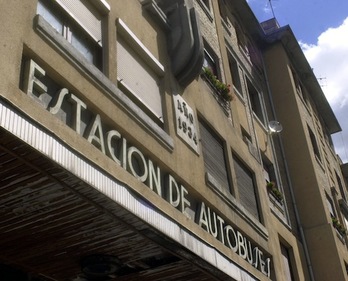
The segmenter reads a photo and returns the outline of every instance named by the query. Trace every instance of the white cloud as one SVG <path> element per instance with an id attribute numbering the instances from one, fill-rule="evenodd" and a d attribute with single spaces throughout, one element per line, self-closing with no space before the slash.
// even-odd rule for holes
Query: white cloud
<path id="1" fill-rule="evenodd" d="M 307 59 L 312 67 L 317 78 L 322 86 L 323 91 L 334 111 L 342 128 L 342 133 L 334 135 L 334 140 L 336 151 L 341 157 L 344 163 L 348 160 L 347 152 L 348 142 L 348 37 L 348 16 L 340 26 L 328 29 L 319 36 L 316 44 L 310 45 L 299 42 Z"/>
<path id="2" fill-rule="evenodd" d="M 348 105 L 348 40 L 347 36 L 348 32 L 348 18 L 346 18 L 340 27 L 330 28 L 321 34 L 318 38 L 317 44 L 311 45 L 300 43 L 303 49 L 304 53 L 313 69 L 315 74 L 320 80 L 320 84 L 323 85 L 323 90 L 329 102 L 334 109 L 343 107 Z"/>

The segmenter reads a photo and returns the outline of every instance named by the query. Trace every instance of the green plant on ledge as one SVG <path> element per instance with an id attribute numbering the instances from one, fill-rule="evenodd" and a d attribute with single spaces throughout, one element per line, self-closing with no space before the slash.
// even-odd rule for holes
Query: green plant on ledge
<path id="1" fill-rule="evenodd" d="M 346 235 L 347 232 L 345 228 L 339 221 L 336 217 L 331 217 L 331 218 L 333 225 L 342 236 Z"/>
<path id="2" fill-rule="evenodd" d="M 269 192 L 280 202 L 284 201 L 283 200 L 283 195 L 279 189 L 278 189 L 273 181 L 269 182 L 266 185 L 268 192 Z"/>
<path id="3" fill-rule="evenodd" d="M 220 81 L 213 73 L 208 67 L 204 67 L 203 70 L 203 72 L 205 76 L 216 90 L 224 100 L 229 101 L 233 100 L 232 99 L 232 96 L 230 92 L 230 85 L 228 85 Z"/>

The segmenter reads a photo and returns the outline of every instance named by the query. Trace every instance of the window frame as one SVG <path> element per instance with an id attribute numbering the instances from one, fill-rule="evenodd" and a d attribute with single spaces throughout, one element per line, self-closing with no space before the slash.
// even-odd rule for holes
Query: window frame
<path id="1" fill-rule="evenodd" d="M 211 11 L 211 4 L 210 0 L 200 0 L 209 11 Z"/>
<path id="2" fill-rule="evenodd" d="M 287 278 L 287 280 L 285 281 L 291 281 L 295 280 L 294 271 L 294 269 L 292 263 L 293 258 L 292 257 L 292 250 L 291 248 L 286 246 L 282 243 L 280 243 L 280 251 L 282 258 L 285 275 Z"/>
<path id="3" fill-rule="evenodd" d="M 232 78 L 232 82 L 234 90 L 241 96 L 243 96 L 243 85 L 241 75 L 243 72 L 239 64 L 232 54 L 231 54 L 229 50 L 227 48 L 228 56 L 228 61 L 231 74 Z"/>
<path id="4" fill-rule="evenodd" d="M 205 42 L 204 43 L 204 53 L 203 68 L 209 68 L 212 73 L 221 81 L 221 72 L 219 63 L 219 59 L 218 57 L 210 46 Z"/>
<path id="5" fill-rule="evenodd" d="M 246 85 L 250 107 L 250 108 L 254 114 L 261 123 L 261 124 L 265 125 L 266 121 L 266 116 L 261 93 L 257 89 L 252 82 L 247 76 L 246 78 Z"/>
<path id="6" fill-rule="evenodd" d="M 316 159 L 320 162 L 322 161 L 321 155 L 320 152 L 320 148 L 317 141 L 316 137 L 313 131 L 307 123 L 308 134 L 309 134 L 310 141 L 312 145 L 312 150 Z"/>
<path id="7" fill-rule="evenodd" d="M 76 49 L 77 49 L 82 56 L 90 63 L 94 64 L 98 69 L 102 70 L 103 66 L 103 21 L 110 8 L 106 2 L 102 0 L 94 1 L 96 2 L 87 2 L 87 6 L 81 2 L 74 2 L 85 6 L 86 10 L 90 10 L 91 18 L 95 17 L 96 21 L 100 21 L 100 39 L 97 39 L 91 31 L 87 28 L 88 24 L 84 25 L 83 20 L 79 20 L 78 16 L 75 15 L 65 6 L 64 1 L 60 0 L 53 1 L 39 0 L 37 3 L 37 8 L 36 13 L 43 17 L 54 30 L 55 30 Z M 96 8 L 92 3 L 99 3 Z M 100 11 L 101 7 L 104 7 L 102 12 Z M 61 25 L 58 30 L 57 25 Z M 56 22 L 52 22 L 53 18 Z"/>
<path id="8" fill-rule="evenodd" d="M 205 170 L 206 179 L 208 184 L 214 188 L 215 188 L 223 193 L 227 192 L 230 195 L 232 191 L 231 186 L 231 178 L 226 144 L 222 138 L 218 134 L 206 121 L 201 118 L 198 119 L 201 143 L 201 147 Z M 214 149 L 211 148 L 211 144 L 215 145 Z M 220 152 L 219 156 L 217 152 L 219 147 Z M 213 165 L 217 163 L 215 162 L 219 162 L 219 165 Z M 206 138 L 207 135 L 210 139 Z"/>
<path id="9" fill-rule="evenodd" d="M 337 218 L 337 214 L 334 206 L 333 200 L 327 195 L 326 196 L 326 201 L 329 212 L 331 218 Z"/>
<path id="10" fill-rule="evenodd" d="M 214 17 L 212 10 L 212 5 L 211 0 L 197 0 L 198 4 L 199 4 L 206 15 L 211 22 L 213 22 L 213 15 Z"/>
<path id="11" fill-rule="evenodd" d="M 147 103 L 145 92 L 143 94 L 138 91 L 127 84 L 127 81 L 124 81 L 123 77 L 119 77 L 120 71 L 120 66 L 118 60 L 117 67 L 117 77 L 118 85 L 122 90 L 126 92 L 131 100 L 136 104 L 154 121 L 160 126 L 163 126 L 164 122 L 164 105 L 163 98 L 164 100 L 163 90 L 161 85 L 165 74 L 164 67 L 159 61 L 149 50 L 138 38 L 123 21 L 122 19 L 118 18 L 116 22 L 117 28 L 117 41 L 116 43 L 119 48 L 119 38 L 123 38 L 121 40 L 131 48 L 129 54 L 134 53 L 139 59 L 139 65 L 144 64 L 146 68 L 150 68 L 152 74 L 148 76 L 156 76 L 158 84 L 158 95 L 160 99 L 159 101 L 160 107 L 158 111 L 153 106 L 151 102 Z M 125 48 L 126 52 L 128 50 Z M 135 60 L 137 59 L 133 57 Z"/>
<path id="12" fill-rule="evenodd" d="M 262 223 L 263 218 L 262 213 L 258 191 L 257 181 L 256 180 L 256 176 L 254 172 L 236 153 L 232 153 L 232 157 L 234 173 L 238 197 L 237 199 L 244 208 L 255 218 Z M 246 186 L 246 181 L 239 177 L 243 177 L 242 172 L 245 171 L 246 176 L 250 176 L 250 180 L 253 186 Z M 253 197 L 247 196 L 241 197 L 242 190 L 246 194 L 251 192 L 254 196 Z M 251 198 L 253 202 L 250 202 L 254 205 L 251 207 L 249 203 L 243 199 L 250 201 Z M 247 190 L 245 190 L 245 187 L 252 188 L 252 192 Z"/>

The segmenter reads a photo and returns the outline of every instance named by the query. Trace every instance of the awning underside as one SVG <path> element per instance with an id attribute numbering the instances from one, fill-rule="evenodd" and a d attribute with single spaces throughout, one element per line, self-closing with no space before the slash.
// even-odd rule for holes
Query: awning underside
<path id="1" fill-rule="evenodd" d="M 0 129 L 0 264 L 13 267 L 34 276 L 38 276 L 42 280 L 85 280 L 76 278 L 83 277 L 80 264 L 81 258 L 91 255 L 98 254 L 115 256 L 120 262 L 120 269 L 107 280 L 140 280 L 144 281 L 167 280 L 223 280 L 213 278 L 209 272 L 205 272 L 204 268 L 187 260 L 172 252 L 173 245 L 166 249 L 163 243 L 156 243 L 151 237 L 155 236 L 153 230 L 144 222 L 102 194 L 62 168 L 25 143 L 10 134 L 6 130 Z"/>

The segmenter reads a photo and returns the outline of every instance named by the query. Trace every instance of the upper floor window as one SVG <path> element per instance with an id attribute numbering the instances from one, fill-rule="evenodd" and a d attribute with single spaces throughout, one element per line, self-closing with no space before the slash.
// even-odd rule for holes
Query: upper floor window
<path id="1" fill-rule="evenodd" d="M 250 60 L 254 67 L 255 66 L 259 68 L 257 69 L 261 69 L 262 63 L 262 56 L 260 51 L 256 46 L 256 45 L 249 42 L 249 44 L 248 48 Z"/>
<path id="2" fill-rule="evenodd" d="M 342 199 L 346 202 L 347 202 L 347 198 L 346 194 L 345 189 L 343 186 L 341 179 L 337 173 L 336 171 L 335 173 L 337 182 L 341 195 Z"/>
<path id="3" fill-rule="evenodd" d="M 199 124 L 201 139 L 202 149 L 206 171 L 214 183 L 215 187 L 220 187 L 225 190 L 230 191 L 230 187 L 227 169 L 227 165 L 225 149 L 224 144 L 221 138 L 204 122 L 200 120 Z"/>
<path id="4" fill-rule="evenodd" d="M 243 95 L 242 90 L 241 76 L 242 71 L 239 66 L 237 62 L 231 54 L 229 52 L 228 60 L 229 58 L 229 65 L 232 77 L 233 85 L 236 91 L 241 95 Z"/>
<path id="5" fill-rule="evenodd" d="M 331 218 L 335 218 L 336 216 L 336 215 L 334 207 L 332 200 L 332 199 L 327 196 L 326 198 L 327 206 L 328 207 Z"/>
<path id="6" fill-rule="evenodd" d="M 256 115 L 260 121 L 264 124 L 265 122 L 264 114 L 263 109 L 261 97 L 260 93 L 259 93 L 249 79 L 247 79 L 247 88 L 249 96 L 251 108 L 252 110 Z"/>
<path id="7" fill-rule="evenodd" d="M 159 125 L 163 124 L 162 91 L 161 82 L 164 75 L 164 68 L 161 64 L 126 25 L 122 20 L 118 19 L 117 24 L 117 76 L 118 84 L 124 91 L 128 93 L 129 98 L 134 102 Z"/>
<path id="8" fill-rule="evenodd" d="M 211 11 L 211 2 L 210 1 L 212 0 L 197 0 L 201 2 L 199 3 L 202 3 L 207 10 L 210 11 Z"/>
<path id="9" fill-rule="evenodd" d="M 256 192 L 257 188 L 256 187 L 255 178 L 253 172 L 235 155 L 233 155 L 233 164 L 236 177 L 237 187 L 238 189 L 239 199 L 241 203 L 245 208 L 248 212 L 261 221 L 261 217 L 259 211 L 258 197 Z"/>
<path id="10" fill-rule="evenodd" d="M 102 68 L 102 15 L 97 8 L 88 1 L 76 0 L 77 1 L 62 0 L 58 1 L 38 0 L 37 12 L 60 34 L 83 55 L 85 59 L 96 66 L 100 69 Z M 109 7 L 103 6 L 107 9 Z"/>
<path id="11" fill-rule="evenodd" d="M 203 66 L 204 68 L 208 68 L 212 74 L 216 76 L 219 80 L 219 72 L 218 59 L 214 52 L 206 45 L 204 49 L 204 57 Z"/>
<path id="12" fill-rule="evenodd" d="M 292 69 L 292 75 L 294 83 L 295 88 L 297 93 L 304 102 L 304 103 L 307 107 L 309 106 L 309 102 L 306 90 L 301 81 L 300 80 L 300 79 L 296 72 Z"/>
<path id="13" fill-rule="evenodd" d="M 315 136 L 313 132 L 309 126 L 307 126 L 308 128 L 308 130 L 312 146 L 314 153 L 317 159 L 321 161 L 321 158 L 318 144 Z"/>
<path id="14" fill-rule="evenodd" d="M 248 40 L 244 32 L 239 24 L 235 22 L 234 27 L 235 25 L 235 30 L 238 44 L 242 51 L 249 57 L 248 42 Z"/>
<path id="15" fill-rule="evenodd" d="M 266 184 L 272 182 L 276 182 L 275 172 L 273 164 L 263 155 L 262 156 L 262 160 L 264 176 Z"/>

